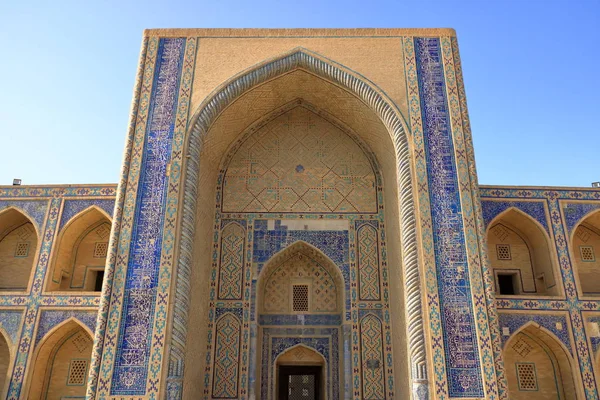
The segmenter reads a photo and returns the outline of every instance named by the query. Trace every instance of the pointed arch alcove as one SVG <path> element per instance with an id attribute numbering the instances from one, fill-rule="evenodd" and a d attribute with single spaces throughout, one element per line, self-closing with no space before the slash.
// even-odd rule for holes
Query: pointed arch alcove
<path id="1" fill-rule="evenodd" d="M 39 234 L 37 227 L 27 215 L 26 213 L 13 207 L 11 207 L 0 212 L 0 291 L 23 291 L 27 290 L 33 272 L 38 250 Z"/>
<path id="2" fill-rule="evenodd" d="M 385 257 L 387 271 L 379 270 L 373 275 L 388 280 L 381 283 L 382 299 L 389 300 L 389 308 L 384 308 L 391 323 L 385 325 L 395 333 L 386 335 L 389 341 L 385 346 L 394 353 L 386 356 L 394 375 L 386 382 L 394 382 L 395 393 L 387 396 L 407 397 L 412 389 L 416 390 L 426 382 L 425 351 L 422 322 L 420 282 L 417 259 L 411 168 L 406 130 L 399 112 L 374 85 L 341 66 L 302 49 L 298 49 L 275 60 L 269 60 L 229 80 L 204 101 L 192 119 L 192 127 L 184 153 L 186 157 L 183 216 L 181 223 L 181 244 L 177 275 L 170 361 L 171 369 L 170 382 L 183 381 L 184 398 L 194 398 L 204 391 L 198 371 L 204 371 L 206 364 L 202 343 L 209 343 L 209 353 L 214 354 L 214 335 L 207 327 L 214 326 L 216 313 L 210 312 L 211 296 L 217 296 L 217 283 L 210 278 L 218 276 L 222 229 L 233 220 L 239 222 L 247 241 L 239 245 L 246 250 L 236 259 L 244 264 L 242 292 L 249 304 L 256 292 L 255 283 L 267 248 L 257 248 L 252 242 L 264 232 L 269 235 L 280 229 L 318 231 L 347 232 L 352 246 L 357 246 L 354 234 L 361 223 L 370 223 L 375 229 L 377 242 L 400 243 L 385 250 L 383 243 L 371 257 L 379 262 Z M 243 223 L 244 211 L 221 210 L 221 193 L 225 172 L 223 161 L 240 138 L 265 125 L 265 121 L 296 102 L 355 138 L 376 167 L 377 207 L 376 212 L 363 214 L 362 221 L 337 216 L 336 212 L 312 212 L 308 219 L 302 211 L 292 217 L 256 212 L 256 217 Z M 254 383 L 250 366 L 249 386 L 250 395 L 261 396 L 253 390 Z M 207 339 L 186 341 L 187 331 L 195 331 L 194 336 Z M 250 350 L 258 334 L 250 330 L 248 336 Z M 347 365 L 345 377 L 352 376 L 352 365 Z M 256 317 L 252 310 L 247 316 L 248 320 Z M 350 338 L 351 331 L 349 327 L 343 334 Z M 215 206 L 220 218 L 215 222 Z M 346 380 L 345 385 L 350 389 L 353 383 Z M 351 320 L 351 315 L 344 314 L 344 320 Z M 359 301 L 384 301 L 364 298 Z"/>
<path id="3" fill-rule="evenodd" d="M 315 398 L 337 399 L 342 391 L 341 383 L 345 380 L 342 357 L 344 343 L 342 337 L 345 306 L 344 296 L 346 284 L 340 268 L 320 250 L 303 241 L 296 241 L 270 258 L 258 272 L 256 287 L 257 339 L 256 365 L 257 373 L 256 391 L 262 399 L 275 399 L 285 383 L 287 391 L 302 390 L 301 376 L 311 376 Z M 287 374 L 289 381 L 282 382 L 281 374 Z"/>
<path id="4" fill-rule="evenodd" d="M 578 278 L 580 295 L 587 296 L 596 297 L 600 296 L 600 211 L 596 210 L 584 216 L 571 232 L 571 240 L 572 258 L 574 265 L 575 273 Z"/>
<path id="5" fill-rule="evenodd" d="M 13 360 L 13 346 L 10 340 L 8 335 L 4 329 L 0 328 L 0 396 L 6 397 L 6 393 L 11 377 L 9 373 Z"/>
<path id="6" fill-rule="evenodd" d="M 298 344 L 286 350 L 277 356 L 274 364 L 275 368 L 273 372 L 275 379 L 275 392 L 280 393 L 279 398 L 286 392 L 291 397 L 294 395 L 301 397 L 306 392 L 316 391 L 315 399 L 320 400 L 326 398 L 327 393 L 327 362 L 323 355 L 313 348 L 302 344 Z"/>
<path id="7" fill-rule="evenodd" d="M 46 291 L 58 291 L 71 292 L 75 291 L 100 292 L 103 280 L 111 226 L 110 217 L 100 207 L 92 206 L 82 211 L 69 220 L 60 230 L 57 240 L 56 249 L 53 255 L 46 286 Z"/>
<path id="8" fill-rule="evenodd" d="M 582 388 L 579 378 L 578 366 L 565 346 L 553 333 L 533 322 L 530 322 L 522 327 L 509 338 L 504 347 L 503 355 L 506 371 L 510 399 L 519 400 L 572 400 L 582 398 Z"/>
<path id="9" fill-rule="evenodd" d="M 497 216 L 489 225 L 487 232 L 488 254 L 496 281 L 496 294 L 501 295 L 515 295 L 528 296 L 535 295 L 556 296 L 562 293 L 560 274 L 557 267 L 556 257 L 548 234 L 542 226 L 530 216 L 516 208 L 512 207 Z"/>
<path id="10" fill-rule="evenodd" d="M 38 342 L 32 357 L 34 366 L 30 370 L 26 398 L 34 400 L 72 398 L 84 398 L 85 395 L 93 342 L 92 333 L 85 325 L 75 318 L 70 318 L 55 327 Z"/>

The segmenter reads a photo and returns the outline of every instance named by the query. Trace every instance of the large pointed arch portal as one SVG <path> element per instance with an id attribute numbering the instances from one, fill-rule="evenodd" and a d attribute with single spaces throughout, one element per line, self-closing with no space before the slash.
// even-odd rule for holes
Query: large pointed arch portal
<path id="1" fill-rule="evenodd" d="M 476 179 L 464 105 L 458 94 L 462 89 L 453 34 L 448 31 L 416 31 L 397 37 L 403 48 L 409 118 L 405 123 L 397 106 L 373 83 L 343 65 L 300 47 L 256 65 L 228 79 L 209 94 L 191 87 L 197 75 L 207 72 L 195 61 L 198 54 L 198 33 L 179 36 L 174 32 L 150 31 L 144 41 L 123 171 L 119 188 L 93 356 L 88 397 L 195 398 L 206 362 L 199 355 L 196 342 L 214 343 L 208 323 L 208 304 L 197 299 L 221 288 L 212 286 L 209 274 L 220 260 L 218 251 L 224 243 L 232 247 L 227 259 L 251 264 L 251 225 L 231 225 L 228 231 L 246 236 L 222 243 L 216 232 L 241 219 L 226 213 L 216 222 L 214 202 L 218 192 L 218 168 L 229 147 L 247 127 L 281 105 L 268 96 L 275 92 L 284 103 L 300 97 L 343 123 L 371 149 L 380 164 L 385 191 L 379 195 L 390 216 L 364 219 L 369 226 L 353 226 L 365 241 L 379 240 L 389 271 L 389 297 L 393 318 L 386 320 L 385 311 L 369 310 L 356 314 L 356 328 L 368 333 L 391 326 L 398 395 L 420 398 L 503 397 L 499 348 L 491 287 L 483 285 L 486 266 L 477 237 L 482 235 L 476 193 Z M 222 292 L 233 305 L 222 325 L 231 328 L 246 317 L 234 303 L 238 288 Z M 242 273 L 242 296 L 251 296 L 254 264 Z M 250 398 L 248 372 L 240 366 L 239 398 Z M 370 285 L 361 285 L 362 301 L 378 301 L 378 290 Z M 375 352 L 363 355 L 367 369 L 377 365 Z M 436 375 L 436 390 L 428 392 L 427 373 Z M 365 270 L 372 270 L 374 257 L 362 259 Z M 331 103 L 352 105 L 337 114 Z M 250 104 L 254 114 L 243 114 L 240 104 Z M 200 332 L 205 338 L 190 340 L 189 330 Z M 222 272 L 225 280 L 237 273 L 234 269 Z M 431 343 L 425 342 L 425 329 L 432 337 Z M 398 397 L 388 388 L 386 398 Z"/>

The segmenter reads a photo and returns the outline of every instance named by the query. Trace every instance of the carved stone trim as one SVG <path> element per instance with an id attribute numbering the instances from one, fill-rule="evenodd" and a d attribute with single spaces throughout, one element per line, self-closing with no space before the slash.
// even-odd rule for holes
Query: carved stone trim
<path id="1" fill-rule="evenodd" d="M 427 380 L 421 297 L 421 280 L 418 263 L 415 216 L 408 135 L 403 126 L 400 113 L 386 98 L 368 83 L 346 71 L 343 67 L 320 58 L 304 49 L 296 49 L 290 54 L 266 62 L 233 78 L 203 103 L 192 119 L 193 123 L 188 142 L 186 172 L 184 184 L 183 214 L 181 221 L 181 231 L 179 261 L 177 269 L 176 288 L 169 361 L 169 384 L 182 381 L 189 306 L 189 284 L 192 255 L 201 152 L 204 138 L 218 115 L 243 94 L 260 84 L 296 69 L 306 70 L 353 93 L 377 114 L 388 130 L 393 140 L 396 153 L 402 261 L 404 269 L 407 328 L 412 379 L 420 399 L 426 392 Z M 170 399 L 181 398 L 181 390 L 168 391 Z"/>

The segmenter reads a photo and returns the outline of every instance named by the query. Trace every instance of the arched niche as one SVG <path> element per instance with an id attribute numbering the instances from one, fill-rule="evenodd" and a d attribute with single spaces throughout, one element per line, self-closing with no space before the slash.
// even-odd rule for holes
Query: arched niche
<path id="1" fill-rule="evenodd" d="M 10 381 L 10 377 L 9 372 L 12 364 L 13 358 L 12 345 L 5 331 L 0 328 L 0 396 L 6 397 L 6 393 Z"/>
<path id="2" fill-rule="evenodd" d="M 27 289 L 34 267 L 38 250 L 39 235 L 36 226 L 26 214 L 12 207 L 0 212 L 0 290 L 11 291 L 24 291 Z"/>
<path id="3" fill-rule="evenodd" d="M 582 397 L 582 388 L 579 379 L 578 368 L 565 346 L 549 331 L 532 322 L 531 322 L 513 334 L 504 347 L 503 356 L 509 391 L 510 400 L 574 400 Z"/>
<path id="4" fill-rule="evenodd" d="M 562 292 L 554 254 L 551 248 L 548 235 L 540 225 L 528 215 L 513 207 L 507 210 L 494 219 L 489 225 L 487 232 L 487 239 L 489 260 L 494 272 L 496 283 L 496 294 L 501 295 L 516 295 L 527 296 L 535 295 L 556 296 Z"/>
<path id="5" fill-rule="evenodd" d="M 39 343 L 33 353 L 33 366 L 28 381 L 27 398 L 32 400 L 74 398 L 85 398 L 86 388 L 93 342 L 92 335 L 88 328 L 75 318 L 71 318 L 51 330 Z"/>
<path id="6" fill-rule="evenodd" d="M 302 390 L 309 390 L 316 385 L 319 388 L 317 400 L 327 398 L 326 372 L 327 364 L 325 358 L 317 350 L 301 344 L 292 347 L 281 353 L 276 359 L 274 364 L 276 369 L 273 372 L 276 378 L 275 393 L 287 389 L 289 394 L 302 397 Z M 296 366 L 312 367 L 315 374 L 312 376 L 293 375 L 293 371 Z M 287 376 L 287 387 L 280 387 L 281 380 L 280 374 L 287 372 L 292 374 Z M 290 393 L 294 391 L 301 393 Z"/>
<path id="7" fill-rule="evenodd" d="M 584 217 L 580 223 L 573 229 L 571 241 L 572 245 L 572 257 L 576 274 L 578 276 L 580 293 L 585 296 L 600 296 L 600 211 L 595 211 Z"/>
<path id="8" fill-rule="evenodd" d="M 293 315 L 312 314 L 341 314 L 344 307 L 344 281 L 338 267 L 319 250 L 300 240 L 292 244 L 270 259 L 260 272 L 257 283 L 256 309 L 259 316 L 267 314 L 289 314 Z"/>
<path id="9" fill-rule="evenodd" d="M 323 117 L 347 127 L 369 148 L 377 162 L 385 190 L 378 194 L 379 204 L 385 208 L 385 236 L 388 243 L 399 243 L 387 249 L 389 308 L 392 336 L 394 387 L 398 396 L 408 397 L 411 389 L 409 359 L 414 365 L 416 388 L 425 382 L 425 358 L 420 297 L 420 284 L 417 263 L 414 211 L 408 143 L 402 118 L 396 108 L 364 78 L 358 78 L 340 66 L 302 49 L 256 66 L 252 71 L 246 71 L 226 82 L 201 104 L 194 116 L 185 149 L 185 182 L 180 257 L 178 266 L 173 323 L 173 348 L 170 358 L 171 365 L 181 365 L 185 354 L 184 398 L 195 398 L 202 395 L 204 388 L 201 372 L 206 368 L 206 358 L 202 357 L 209 337 L 209 325 L 211 270 L 215 232 L 215 202 L 222 183 L 218 178 L 222 171 L 222 161 L 228 151 L 246 130 L 288 104 L 298 101 L 309 104 Z M 186 334 L 193 331 L 199 340 L 185 340 Z M 407 327 L 405 315 L 411 320 Z"/>
<path id="10" fill-rule="evenodd" d="M 100 292 L 103 279 L 111 227 L 111 222 L 105 211 L 93 206 L 81 212 L 72 218 L 59 232 L 51 265 L 47 286 L 47 291 L 61 291 L 70 292 L 75 291 Z"/>

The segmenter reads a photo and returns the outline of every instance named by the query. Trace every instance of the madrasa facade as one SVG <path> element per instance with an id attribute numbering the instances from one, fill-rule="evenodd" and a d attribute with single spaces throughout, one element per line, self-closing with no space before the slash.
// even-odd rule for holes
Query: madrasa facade
<path id="1" fill-rule="evenodd" d="M 117 185 L 0 186 L 0 393 L 2 399 L 69 400 L 291 399 L 296 400 L 489 399 L 597 400 L 600 371 L 600 188 L 479 186 L 456 36 L 452 29 L 169 29 L 144 32 L 122 169 Z"/>

